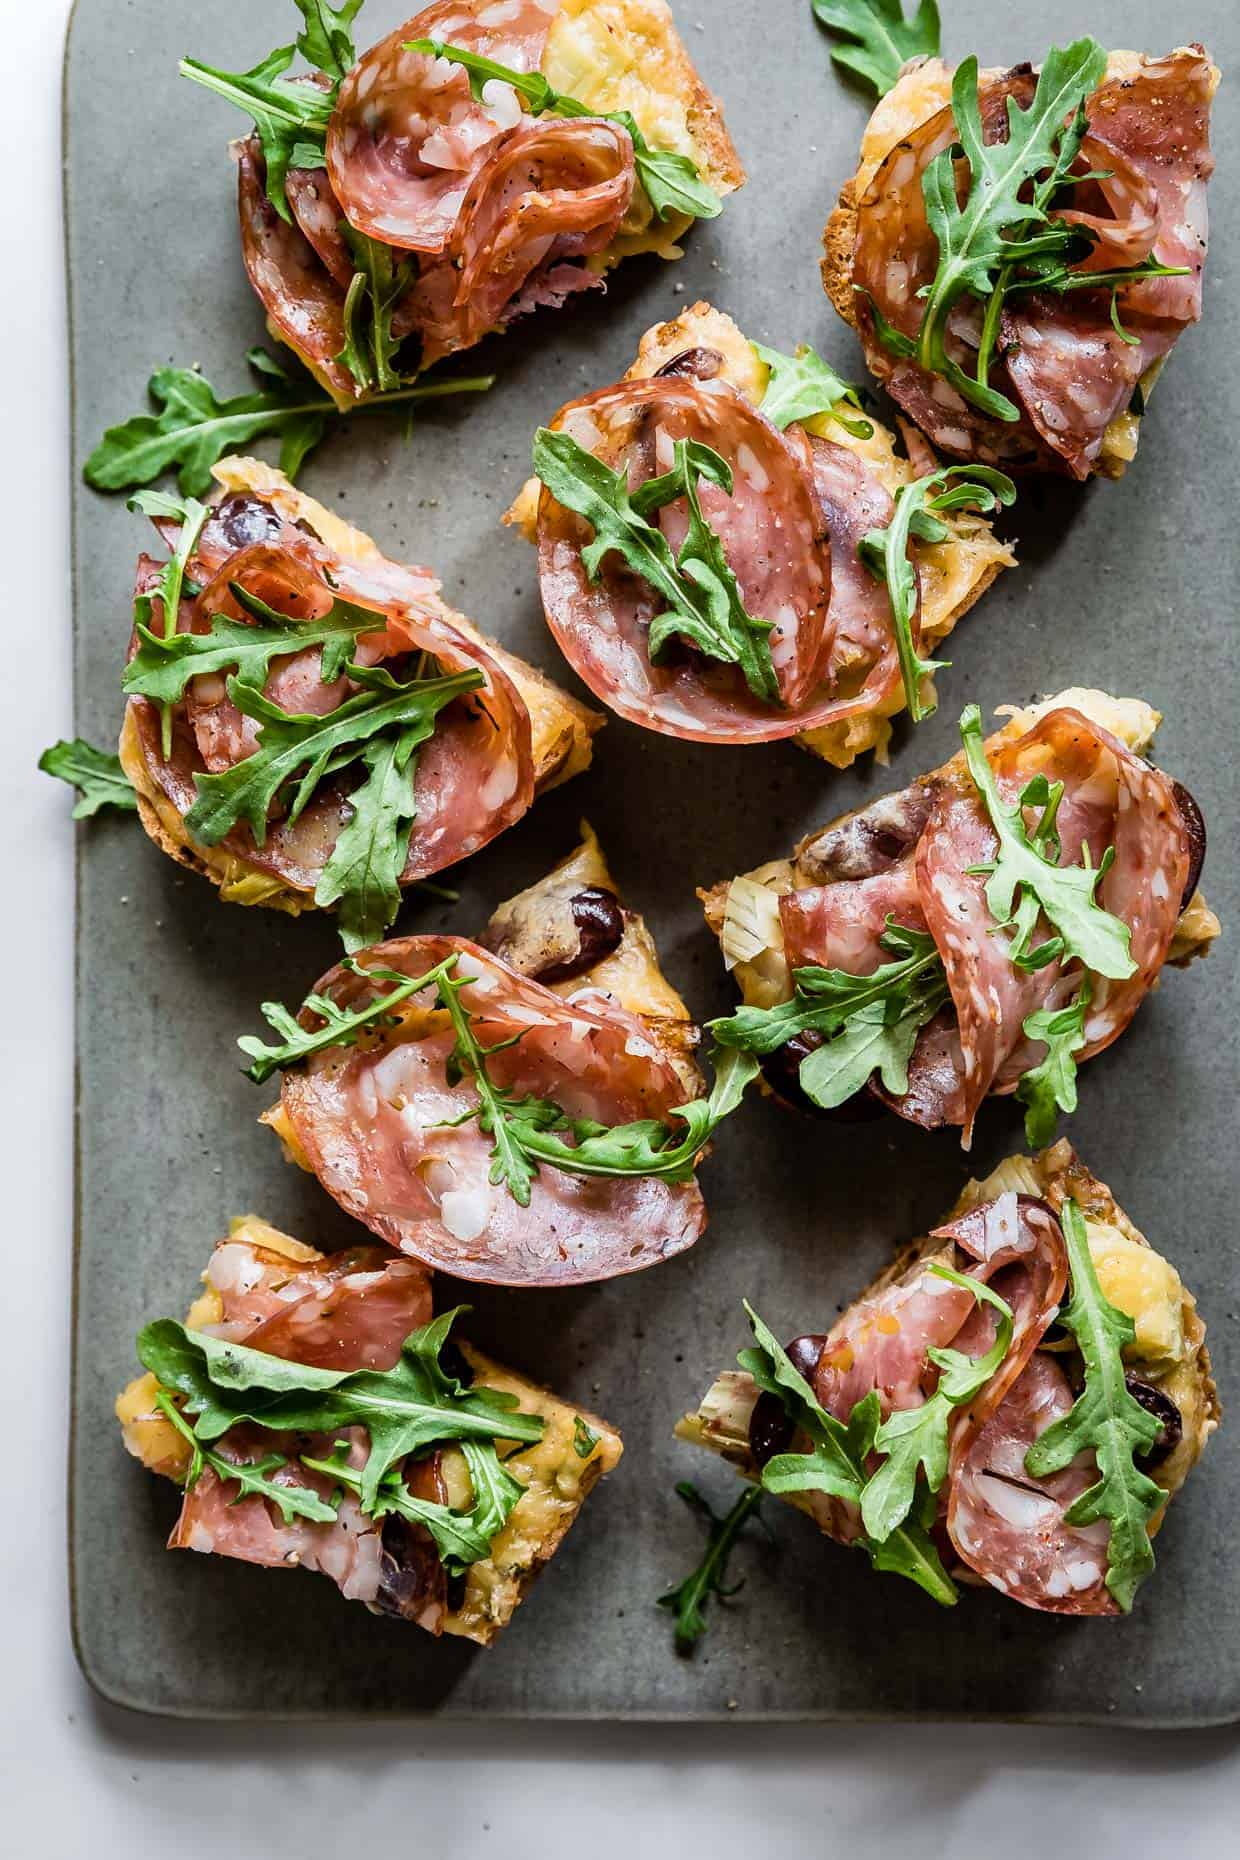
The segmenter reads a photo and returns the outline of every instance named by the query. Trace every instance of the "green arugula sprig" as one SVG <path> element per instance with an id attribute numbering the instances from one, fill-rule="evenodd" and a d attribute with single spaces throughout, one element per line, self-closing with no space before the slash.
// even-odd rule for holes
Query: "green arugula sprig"
<path id="1" fill-rule="evenodd" d="M 432 735 L 438 715 L 448 705 L 478 689 L 485 681 L 477 668 L 443 677 L 417 678 L 400 684 L 381 668 L 369 668 L 350 662 L 345 669 L 349 678 L 363 688 L 327 715 L 287 713 L 254 687 L 233 676 L 227 680 L 227 694 L 239 712 L 259 722 L 255 752 L 220 773 L 195 773 L 198 798 L 184 818 L 188 832 L 201 844 L 212 847 L 241 823 L 249 826 L 258 845 L 266 843 L 270 810 L 278 794 L 287 787 L 290 795 L 285 821 L 295 824 L 321 781 L 357 760 L 373 740 L 394 729 L 422 744 Z"/>
<path id="2" fill-rule="evenodd" d="M 525 1488 L 499 1461 L 494 1448 L 470 1439 L 459 1443 L 472 1479 L 473 1504 L 461 1513 L 437 1502 L 418 1498 L 409 1492 L 401 1467 L 393 1466 L 383 1475 L 368 1514 L 378 1520 L 393 1513 L 422 1526 L 430 1533 L 448 1575 L 461 1575 L 470 1565 L 487 1557 L 493 1541 L 524 1494 Z M 337 1440 L 332 1456 L 323 1460 L 302 1454 L 301 1461 L 308 1469 L 337 1480 L 339 1485 L 360 1496 L 365 1473 L 349 1463 L 349 1442 Z"/>
<path id="3" fill-rule="evenodd" d="M 865 977 L 809 964 L 793 971 L 794 996 L 771 1008 L 742 1007 L 732 1016 L 710 1022 L 708 1029 L 721 1047 L 761 1055 L 772 1053 L 800 1033 L 821 1035 L 824 1042 L 800 1061 L 799 1082 L 810 1101 L 826 1109 L 844 1103 L 877 1071 L 888 1091 L 898 1096 L 908 1090 L 908 1066 L 918 1033 L 949 999 L 942 961 L 932 936 L 888 919 L 880 944 L 895 958 Z"/>
<path id="4" fill-rule="evenodd" d="M 1105 1517 L 1110 1523 L 1106 1585 L 1122 1612 L 1130 1612 L 1137 1588 L 1155 1566 L 1148 1526 L 1151 1519 L 1165 1502 L 1166 1494 L 1135 1462 L 1135 1456 L 1150 1451 L 1160 1431 L 1160 1422 L 1137 1402 L 1126 1386 L 1122 1351 L 1135 1340 L 1133 1320 L 1108 1302 L 1099 1283 L 1090 1250 L 1085 1219 L 1076 1201 L 1068 1199 L 1061 1210 L 1060 1221 L 1068 1251 L 1072 1297 L 1059 1313 L 1058 1323 L 1073 1335 L 1084 1364 L 1085 1386 L 1070 1411 L 1041 1434 L 1025 1454 L 1025 1469 L 1033 1479 L 1045 1478 L 1068 1467 L 1083 1451 L 1095 1454 L 1100 1476 L 1063 1514 L 1066 1524 L 1085 1527 Z"/>
<path id="5" fill-rule="evenodd" d="M 869 439 L 873 433 L 873 425 L 865 418 L 851 416 L 842 410 L 848 406 L 860 414 L 862 405 L 858 388 L 844 381 L 810 345 L 799 344 L 793 357 L 756 342 L 750 345 L 770 373 L 759 410 L 782 431 L 794 422 L 803 422 L 826 414 L 857 439 Z"/>
<path id="6" fill-rule="evenodd" d="M 648 1118 L 613 1127 L 567 1116 L 559 1106 L 532 1095 L 519 1095 L 498 1084 L 488 1072 L 487 1058 L 516 1044 L 518 1035 L 487 1048 L 478 1039 L 462 995 L 471 978 L 455 976 L 456 954 L 414 979 L 386 967 L 362 967 L 348 959 L 344 966 L 375 984 L 393 984 L 362 1008 L 346 1012 L 325 995 L 311 994 L 302 1007 L 324 1023 L 309 1031 L 280 1003 L 262 1003 L 262 1012 L 284 1043 L 270 1046 L 251 1035 L 237 1042 L 252 1063 L 246 1073 L 256 1084 L 329 1048 L 355 1045 L 362 1035 L 393 1025 L 393 1009 L 416 994 L 433 989 L 457 1036 L 446 1067 L 450 1084 L 468 1078 L 479 1102 L 445 1127 L 455 1127 L 475 1119 L 492 1140 L 491 1183 L 504 1185 L 520 1206 L 529 1206 L 533 1180 L 543 1163 L 569 1174 L 606 1177 L 649 1176 L 674 1184 L 691 1181 L 702 1150 L 716 1129 L 738 1106 L 759 1068 L 752 1055 L 736 1052 L 716 1053 L 716 1077 L 709 1096 L 670 1109 L 671 1123 Z"/>
<path id="7" fill-rule="evenodd" d="M 73 819 L 89 818 L 107 806 L 122 811 L 137 812 L 137 797 L 123 770 L 118 755 L 101 751 L 82 739 L 60 740 L 43 752 L 38 761 L 39 770 L 76 788 L 80 796 L 73 809 Z"/>
<path id="8" fill-rule="evenodd" d="M 334 1522 L 337 1515 L 336 1507 L 325 1501 L 309 1486 L 298 1483 L 278 1483 L 270 1476 L 290 1464 L 286 1457 L 274 1452 L 257 1461 L 234 1460 L 213 1450 L 199 1439 L 167 1392 L 161 1389 L 155 1398 L 155 1405 L 190 1445 L 190 1460 L 183 1483 L 184 1490 L 191 1491 L 207 1467 L 222 1481 L 236 1484 L 238 1489 L 233 1506 L 249 1496 L 260 1496 L 277 1506 L 286 1525 L 290 1525 L 298 1518 L 316 1522 Z"/>
<path id="9" fill-rule="evenodd" d="M 679 1585 L 657 1597 L 657 1605 L 676 1612 L 674 1635 L 677 1651 L 689 1654 L 707 1630 L 706 1604 L 712 1595 L 726 1601 L 744 1586 L 743 1580 L 726 1587 L 729 1560 L 740 1534 L 752 1519 L 766 1526 L 759 1509 L 764 1494 L 760 1486 L 748 1485 L 725 1515 L 719 1516 L 693 1483 L 680 1480 L 674 1489 L 688 1507 L 704 1519 L 708 1530 L 707 1546 L 699 1564 Z"/>
<path id="10" fill-rule="evenodd" d="M 181 700 L 193 679 L 231 669 L 243 684 L 260 690 L 268 678 L 273 660 L 313 647 L 322 648 L 322 682 L 329 684 L 340 678 L 355 655 L 359 638 L 386 631 L 385 615 L 338 598 L 322 619 L 302 620 L 278 612 L 238 582 L 229 582 L 229 591 L 253 622 L 235 621 L 220 612 L 212 616 L 207 633 L 158 634 L 138 615 L 136 627 L 142 645 L 127 666 L 122 679 L 123 692 L 166 705 Z"/>
<path id="11" fill-rule="evenodd" d="M 651 148 L 629 111 L 599 112 L 556 90 L 540 72 L 523 73 L 484 56 L 440 40 L 422 39 L 406 43 L 405 49 L 449 60 L 465 68 L 474 100 L 484 101 L 483 90 L 490 80 L 508 84 L 524 99 L 533 115 L 551 114 L 566 118 L 589 117 L 614 122 L 627 131 L 633 143 L 637 174 L 657 218 L 663 221 L 674 213 L 696 218 L 714 218 L 722 211 L 722 201 L 703 179 L 693 160 L 671 151 Z"/>
<path id="12" fill-rule="evenodd" d="M 926 1357 L 941 1371 L 935 1391 L 918 1407 L 893 1411 L 875 1432 L 874 1451 L 886 1457 L 867 1482 L 860 1501 L 861 1519 L 870 1538 L 882 1542 L 914 1511 L 918 1497 L 918 1474 L 923 1474 L 926 1492 L 936 1494 L 947 1476 L 950 1420 L 956 1410 L 974 1399 L 1007 1358 L 1013 1334 L 1013 1314 L 1007 1303 L 989 1286 L 938 1261 L 927 1268 L 931 1274 L 955 1284 L 999 1313 L 993 1346 L 978 1359 L 953 1349 L 929 1346 Z"/>
<path id="13" fill-rule="evenodd" d="M 1011 478 L 993 468 L 969 464 L 944 467 L 896 490 L 891 520 L 885 528 L 870 530 L 859 544 L 859 557 L 876 579 L 886 584 L 907 706 L 914 724 L 933 714 L 936 705 L 923 699 L 921 680 L 951 663 L 921 658 L 914 641 L 913 626 L 918 600 L 916 571 L 909 552 L 912 539 L 932 544 L 945 542 L 951 534 L 941 515 L 966 508 L 990 514 L 1015 502 L 1016 490 Z"/>
<path id="14" fill-rule="evenodd" d="M 162 517 L 179 524 L 177 538 L 170 557 L 161 570 L 155 587 L 134 600 L 134 628 L 149 642 L 164 643 L 176 637 L 181 598 L 185 589 L 187 568 L 209 515 L 208 509 L 194 498 L 179 500 L 158 492 L 140 491 L 129 500 L 128 507 L 152 518 Z M 166 698 L 157 698 L 161 721 L 161 748 L 165 759 L 171 755 L 173 719 L 172 703 Z M 151 629 L 156 597 L 161 603 L 162 629 L 158 636 Z"/>
<path id="15" fill-rule="evenodd" d="M 1130 926 L 1097 903 L 1096 888 L 1114 860 L 1114 847 L 1109 847 L 1097 867 L 1090 865 L 1088 844 L 1083 849 L 1081 866 L 1057 864 L 1060 847 L 1054 821 L 1062 794 L 1062 784 L 1049 784 L 1044 775 L 1033 778 L 1012 806 L 1004 802 L 986 755 L 980 710 L 972 704 L 961 714 L 960 731 L 968 770 L 999 841 L 994 861 L 967 870 L 986 877 L 986 903 L 995 925 L 1011 931 L 1007 954 L 1017 967 L 1034 971 L 1051 961 L 1078 958 L 1089 971 L 1116 980 L 1128 979 L 1137 968 L 1130 951 Z M 1057 934 L 1031 948 L 1039 914 L 1044 915 Z M 1036 806 L 1043 811 L 1032 833 L 1026 826 L 1023 809 Z"/>
<path id="16" fill-rule="evenodd" d="M 466 1307 L 457 1307 L 406 1337 L 398 1363 L 389 1370 L 330 1371 L 292 1362 L 162 1319 L 147 1326 L 138 1337 L 138 1357 L 167 1393 L 180 1396 L 183 1414 L 194 1417 L 193 1440 L 206 1449 L 241 1422 L 279 1433 L 335 1434 L 357 1425 L 367 1430 L 371 1446 L 357 1486 L 361 1509 L 374 1516 L 387 1474 L 409 1456 L 436 1445 L 472 1443 L 494 1453 L 496 1440 L 533 1444 L 544 1436 L 542 1417 L 517 1411 L 516 1397 L 484 1387 L 467 1387 L 441 1367 L 440 1356 L 454 1322 Z M 491 1469 L 484 1477 L 488 1504 L 507 1488 Z"/>
<path id="17" fill-rule="evenodd" d="M 902 0 L 812 0 L 814 14 L 824 26 L 847 42 L 831 48 L 831 56 L 838 65 L 872 85 L 878 97 L 883 97 L 895 84 L 905 61 L 918 56 L 937 56 L 940 51 L 940 22 L 936 0 L 921 0 L 912 19 L 905 19 Z"/>
<path id="18" fill-rule="evenodd" d="M 198 371 L 167 366 L 154 371 L 147 388 L 157 412 L 139 414 L 107 430 L 83 466 L 84 479 L 96 490 L 114 492 L 149 484 L 166 471 L 177 470 L 179 490 L 184 498 L 204 498 L 213 486 L 211 468 L 223 455 L 244 447 L 257 437 L 272 434 L 281 437 L 280 469 L 293 481 L 309 453 L 322 441 L 329 422 L 345 417 L 343 410 L 306 375 L 295 376 L 265 351 L 255 348 L 246 358 L 270 386 L 222 401 L 208 381 Z M 489 390 L 495 377 L 483 375 L 402 387 L 361 404 L 361 410 Z"/>
<path id="19" fill-rule="evenodd" d="M 345 344 L 336 359 L 345 363 L 362 393 L 393 394 L 410 385 L 410 381 L 399 372 L 395 360 L 401 342 L 393 333 L 393 314 L 416 276 L 416 261 L 411 255 L 399 260 L 393 248 L 358 231 L 342 221 L 342 231 L 357 266 L 346 296 L 344 310 Z"/>
<path id="20" fill-rule="evenodd" d="M 772 623 L 749 615 L 717 534 L 703 518 L 697 491 L 703 478 L 732 496 L 733 478 L 727 462 L 708 445 L 681 439 L 675 443 L 673 469 L 630 492 L 625 474 L 615 472 L 566 433 L 540 427 L 533 444 L 533 471 L 560 504 L 584 518 L 594 530 L 594 538 L 581 553 L 589 579 L 597 580 L 604 557 L 614 552 L 668 604 L 651 622 L 648 649 L 653 663 L 676 635 L 681 635 L 709 657 L 738 666 L 753 694 L 767 703 L 781 702 L 769 644 Z M 665 504 L 684 499 L 690 522 L 679 555 L 675 557 L 660 527 L 649 519 Z"/>
<path id="21" fill-rule="evenodd" d="M 1069 1115 L 1076 1111 L 1078 1099 L 1076 1054 L 1086 1045 L 1085 1016 L 1092 990 L 1089 974 L 1084 974 L 1075 1000 L 1059 1010 L 1044 1009 L 1033 1012 L 1023 1021 L 1023 1031 L 1029 1039 L 1045 1042 L 1048 1049 L 1043 1060 L 1024 1074 L 1016 1087 L 1016 1097 L 1026 1105 L 1025 1131 L 1030 1147 L 1041 1148 L 1053 1142 L 1060 1110 Z"/>
<path id="22" fill-rule="evenodd" d="M 935 278 L 920 293 L 926 303 L 916 338 L 906 336 L 875 315 L 877 338 L 891 351 L 946 379 L 968 402 L 992 418 L 1015 423 L 1020 408 L 988 383 L 1004 302 L 1014 290 L 1112 289 L 1112 315 L 1120 332 L 1114 294 L 1119 287 L 1150 276 L 1182 275 L 1181 268 L 1162 267 L 1152 256 L 1132 267 L 1094 275 L 1073 270 L 1094 243 L 1085 229 L 1054 214 L 1055 197 L 1087 176 L 1071 174 L 1088 130 L 1087 100 L 1106 74 L 1106 52 L 1088 36 L 1048 53 L 1028 108 L 1022 109 L 1013 96 L 1006 99 L 1009 134 L 1004 141 L 985 142 L 978 91 L 978 60 L 971 55 L 955 70 L 951 106 L 959 141 L 935 156 L 921 177 L 928 223 L 940 249 Z M 949 355 L 946 344 L 952 310 L 968 294 L 983 306 L 982 329 L 974 372 L 970 375 Z M 963 201 L 958 197 L 957 162 L 963 159 L 970 174 Z"/>
<path id="23" fill-rule="evenodd" d="M 285 186 L 288 169 L 325 167 L 325 137 L 336 102 L 339 83 L 357 60 L 350 29 L 363 0 L 346 0 L 337 8 L 322 0 L 293 0 L 305 22 L 294 44 L 276 49 L 249 72 L 229 73 L 188 57 L 180 60 L 179 73 L 228 100 L 253 118 L 266 166 L 266 191 L 270 201 L 286 222 L 293 223 Z M 327 82 L 288 79 L 286 74 L 299 51 Z"/>
<path id="24" fill-rule="evenodd" d="M 794 1367 L 774 1335 L 746 1302 L 745 1307 L 757 1346 L 741 1351 L 737 1359 L 762 1392 L 772 1394 L 781 1402 L 793 1423 L 810 1438 L 811 1451 L 777 1454 L 763 1467 L 762 1487 L 776 1496 L 818 1490 L 860 1509 L 869 1477 L 867 1462 L 874 1449 L 882 1417 L 876 1389 L 855 1406 L 846 1425 L 822 1407 L 807 1382 Z M 866 1552 L 874 1568 L 907 1577 L 945 1607 L 955 1604 L 959 1592 L 944 1568 L 929 1531 L 937 1510 L 934 1494 L 923 1486 L 910 1514 L 893 1523 L 888 1534 L 881 1538 L 862 1532 L 855 1544 Z"/>

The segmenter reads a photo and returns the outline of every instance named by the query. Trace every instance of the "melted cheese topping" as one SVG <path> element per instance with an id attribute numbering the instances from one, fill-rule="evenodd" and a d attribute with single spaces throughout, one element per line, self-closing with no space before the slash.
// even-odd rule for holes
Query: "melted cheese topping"
<path id="1" fill-rule="evenodd" d="M 700 84 L 664 0 L 563 0 L 552 23 L 540 69 L 554 87 L 602 114 L 628 110 L 649 144 L 689 158 L 718 193 L 731 192 L 743 178 L 715 107 Z M 606 270 L 628 256 L 648 251 L 670 260 L 683 255 L 677 241 L 692 222 L 688 215 L 656 220 L 648 199 L 640 185 L 617 237 L 596 264 Z"/>

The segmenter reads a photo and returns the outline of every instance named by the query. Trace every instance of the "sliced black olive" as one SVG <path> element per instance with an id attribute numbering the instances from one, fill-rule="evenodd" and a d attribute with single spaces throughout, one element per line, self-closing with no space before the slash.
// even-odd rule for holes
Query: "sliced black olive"
<path id="1" fill-rule="evenodd" d="M 624 934 L 624 912 L 614 894 L 605 888 L 589 887 L 574 895 L 570 901 L 572 916 L 579 935 L 578 953 L 568 960 L 553 964 L 539 972 L 536 979 L 547 985 L 568 981 L 592 968 L 617 948 Z"/>
<path id="2" fill-rule="evenodd" d="M 840 1105 L 828 1108 L 814 1103 L 801 1086 L 799 1072 L 802 1061 L 823 1043 L 823 1036 L 811 1030 L 794 1036 L 781 1047 L 760 1059 L 761 1070 L 772 1091 L 788 1107 L 822 1119 L 847 1123 L 870 1121 L 882 1115 L 885 1106 L 864 1086 Z"/>
<path id="3" fill-rule="evenodd" d="M 671 358 L 656 371 L 656 377 L 667 377 L 688 376 L 703 380 L 714 379 L 723 368 L 724 358 L 719 352 L 708 347 L 692 347 Z"/>
<path id="4" fill-rule="evenodd" d="M 1181 903 L 1181 911 L 1187 906 L 1199 884 L 1207 847 L 1206 827 L 1202 811 L 1190 791 L 1176 780 L 1171 786 L 1182 818 L 1189 844 L 1189 868 Z"/>
<path id="5" fill-rule="evenodd" d="M 777 1454 L 787 1448 L 794 1434 L 794 1426 L 778 1396 L 763 1392 L 759 1397 L 751 1414 L 748 1433 L 750 1453 L 755 1463 L 761 1467 Z M 792 1366 L 812 1385 L 826 1336 L 806 1334 L 791 1340 L 786 1351 Z"/>
<path id="6" fill-rule="evenodd" d="M 1182 1415 L 1177 1405 L 1164 1391 L 1129 1372 L 1124 1377 L 1129 1394 L 1150 1414 L 1160 1422 L 1160 1432 L 1148 1451 L 1136 1456 L 1138 1463 L 1147 1470 L 1162 1463 L 1172 1454 L 1181 1441 L 1183 1430 Z"/>

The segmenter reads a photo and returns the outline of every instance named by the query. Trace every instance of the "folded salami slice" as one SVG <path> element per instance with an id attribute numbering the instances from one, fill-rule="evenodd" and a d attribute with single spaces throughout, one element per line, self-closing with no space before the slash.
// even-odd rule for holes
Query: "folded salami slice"
<path id="1" fill-rule="evenodd" d="M 671 1183 L 655 1176 L 578 1176 L 545 1164 L 534 1173 L 524 1205 L 501 1177 L 494 1132 L 479 1119 L 479 1093 L 469 1069 L 454 1058 L 458 1037 L 432 990 L 421 992 L 360 1046 L 332 1046 L 284 1074 L 279 1130 L 344 1209 L 410 1257 L 461 1278 L 508 1285 L 560 1285 L 589 1282 L 643 1269 L 690 1247 L 705 1227 L 705 1206 L 696 1181 Z M 453 977 L 465 981 L 459 995 L 493 1083 L 510 1102 L 539 1101 L 573 1119 L 607 1127 L 666 1117 L 687 1098 L 684 1077 L 647 1022 L 595 988 L 560 995 L 464 938 L 423 936 L 388 942 L 366 952 L 365 965 L 413 979 L 454 957 Z M 375 999 L 376 989 L 365 973 L 338 967 L 315 988 L 346 1014 Z M 315 1015 L 303 1010 L 303 1025 L 314 1026 Z"/>
<path id="2" fill-rule="evenodd" d="M 1207 235 L 1206 187 L 1214 164 L 1209 145 L 1209 110 L 1218 75 L 1201 47 L 1193 44 L 1159 58 L 1113 53 L 1100 85 L 1084 101 L 1089 126 L 1072 171 L 1089 177 L 1054 200 L 1051 214 L 1089 237 L 1069 263 L 1081 276 L 1145 264 L 1184 268 L 1187 275 L 1122 281 L 1114 305 L 1110 283 L 1062 291 L 1021 289 L 1004 299 L 990 384 L 1018 407 L 1019 419 L 994 418 L 900 349 L 901 338 L 915 339 L 940 262 L 939 243 L 927 217 L 923 183 L 931 163 L 961 140 L 950 103 L 949 75 L 938 64 L 905 75 L 873 119 L 863 170 L 846 189 L 827 230 L 826 286 L 842 313 L 857 324 L 872 371 L 939 448 L 955 457 L 1087 477 L 1096 470 L 1119 472 L 1133 448 L 1109 444 L 1112 421 L 1132 407 L 1138 383 L 1166 356 L 1185 326 L 1200 317 Z M 1008 140 L 1007 101 L 1027 110 L 1038 80 L 1029 66 L 982 74 L 976 92 L 985 143 L 994 145 Z M 948 359 L 971 377 L 975 371 L 985 305 L 966 294 L 951 311 L 945 340 Z"/>
<path id="3" fill-rule="evenodd" d="M 667 609 L 658 589 L 613 550 L 595 564 L 593 527 L 543 488 L 538 513 L 540 585 L 549 626 L 577 672 L 600 699 L 630 721 L 690 740 L 743 743 L 789 738 L 884 706 L 901 680 L 887 591 L 862 568 L 856 547 L 867 531 L 890 521 L 891 497 L 860 457 L 795 425 L 782 433 L 742 395 L 691 354 L 683 371 L 669 366 L 653 379 L 630 379 L 565 406 L 551 424 L 616 473 L 627 476 L 630 493 L 670 469 L 679 440 L 710 447 L 732 471 L 731 492 L 703 478 L 697 488 L 703 517 L 715 534 L 748 616 L 765 624 L 777 694 L 757 696 L 739 666 L 707 655 L 679 637 L 651 659 L 651 623 Z M 673 555 L 683 547 L 689 519 L 682 499 L 661 508 L 657 521 Z"/>

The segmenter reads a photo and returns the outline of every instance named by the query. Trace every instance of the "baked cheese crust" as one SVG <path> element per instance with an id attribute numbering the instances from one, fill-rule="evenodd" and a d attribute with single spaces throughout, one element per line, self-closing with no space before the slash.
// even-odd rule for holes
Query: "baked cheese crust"
<path id="1" fill-rule="evenodd" d="M 442 1632 L 487 1646 L 510 1620 L 537 1574 L 556 1552 L 597 1480 L 614 1469 L 624 1450 L 620 1435 L 606 1422 L 464 1344 L 460 1346 L 480 1386 L 515 1395 L 521 1410 L 541 1416 L 545 1424 L 543 1438 L 505 1459 L 505 1466 L 527 1488 L 484 1559 L 468 1567 L 459 1605 L 445 1615 Z M 157 1380 L 149 1372 L 132 1380 L 114 1404 L 126 1449 L 150 1471 L 181 1483 L 189 1465 L 189 1445 L 155 1406 Z M 319 1263 L 325 1255 L 283 1233 L 253 1214 L 232 1221 L 229 1236 L 289 1260 L 292 1275 Z M 461 1507 L 470 1501 L 469 1477 L 462 1454 L 447 1448 L 441 1466 L 450 1504 Z M 192 1304 L 185 1320 L 188 1328 L 197 1329 L 222 1321 L 222 1302 L 203 1274 L 204 1290 Z M 595 1437 L 586 1455 L 578 1451 L 578 1419 Z"/>
<path id="2" fill-rule="evenodd" d="M 911 549 L 922 581 L 922 645 L 930 650 L 942 643 L 1003 568 L 1016 566 L 1010 546 L 997 540 L 987 519 L 977 513 L 959 512 L 945 517 L 951 535 L 939 545 L 914 542 Z M 700 300 L 673 319 L 647 330 L 625 379 L 650 379 L 666 362 L 690 347 L 709 347 L 724 357 L 720 376 L 755 406 L 761 404 L 770 372 L 732 318 Z M 878 709 L 797 736 L 800 745 L 839 769 L 845 768 L 870 749 L 885 763 L 891 734 L 890 718 L 905 707 L 904 693 L 899 686 Z M 874 431 L 869 439 L 856 438 L 826 416 L 805 422 L 806 429 L 846 448 L 859 457 L 890 494 L 921 475 L 918 466 L 897 454 L 895 435 L 867 413 Z M 536 542 L 539 482 L 530 478 L 504 518 L 532 543 Z"/>
<path id="3" fill-rule="evenodd" d="M 131 710 L 128 706 L 118 747 L 122 766 L 136 793 L 140 820 L 151 839 L 175 861 L 216 883 L 225 902 L 267 906 L 295 915 L 318 908 L 311 897 L 222 847 L 206 847 L 191 840 L 181 815 L 157 786 L 146 764 Z M 607 719 L 553 683 L 548 677 L 482 633 L 474 622 L 434 596 L 427 603 L 444 621 L 483 646 L 511 680 L 529 711 L 536 796 L 584 772 L 592 760 L 594 736 Z M 303 520 L 340 559 L 360 565 L 383 558 L 377 544 L 367 535 L 291 484 L 280 470 L 258 459 L 230 455 L 213 467 L 213 475 L 224 493 L 251 493 L 268 501 L 292 524 Z"/>

